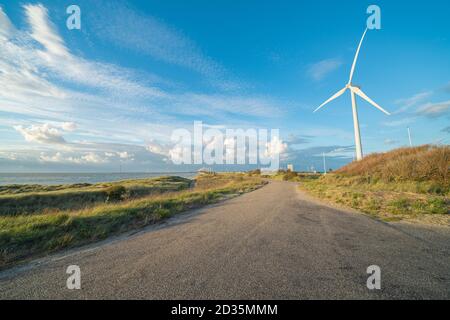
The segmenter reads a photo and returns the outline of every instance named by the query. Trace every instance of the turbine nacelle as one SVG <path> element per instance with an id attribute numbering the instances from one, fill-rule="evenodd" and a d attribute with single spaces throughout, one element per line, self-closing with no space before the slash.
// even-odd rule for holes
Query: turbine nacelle
<path id="1" fill-rule="evenodd" d="M 316 110 L 313 111 L 316 112 L 327 104 L 336 99 L 345 93 L 345 91 L 349 90 L 353 93 L 357 95 L 365 100 L 370 104 L 384 113 L 388 115 L 390 115 L 390 113 L 384 109 L 375 102 L 370 98 L 362 91 L 360 86 L 355 85 L 351 84 L 347 84 L 346 86 L 331 97 L 316 109 Z"/>

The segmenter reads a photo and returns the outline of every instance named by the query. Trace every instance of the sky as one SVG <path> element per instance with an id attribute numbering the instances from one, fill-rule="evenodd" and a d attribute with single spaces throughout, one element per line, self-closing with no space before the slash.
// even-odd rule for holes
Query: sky
<path id="1" fill-rule="evenodd" d="M 368 5 L 375 4 L 381 8 L 381 29 L 368 31 L 361 50 L 353 82 L 363 88 L 365 93 L 393 115 L 388 116 L 359 99 L 359 115 L 364 153 L 382 152 L 408 145 L 407 127 L 411 128 L 413 144 L 448 144 L 450 132 L 450 29 L 448 23 L 449 1 L 431 0 L 421 5 L 416 1 L 252 1 L 185 1 L 181 0 L 159 1 L 11 1 L 0 0 L 0 172 L 115 172 L 119 170 L 139 172 L 186 171 L 194 167 L 171 163 L 174 146 L 170 138 L 174 130 L 181 128 L 192 130 L 194 121 L 202 121 L 204 126 L 214 128 L 279 129 L 281 138 L 278 143 L 282 167 L 292 162 L 297 170 L 322 169 L 322 154 L 326 154 L 328 168 L 335 169 L 354 159 L 354 137 L 350 97 L 347 93 L 315 114 L 314 109 L 346 84 L 356 48 L 366 25 Z M 68 30 L 66 8 L 73 4 L 81 8 L 81 29 Z"/>

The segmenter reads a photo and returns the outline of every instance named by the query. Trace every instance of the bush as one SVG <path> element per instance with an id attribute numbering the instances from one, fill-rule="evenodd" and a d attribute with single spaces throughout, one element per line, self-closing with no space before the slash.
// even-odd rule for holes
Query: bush
<path id="1" fill-rule="evenodd" d="M 257 175 L 257 176 L 261 175 L 261 170 L 259 169 L 255 169 L 257 170 L 252 170 L 248 172 L 248 175 L 252 176 Z"/>
<path id="2" fill-rule="evenodd" d="M 294 179 L 297 178 L 297 173 L 289 171 L 288 171 L 284 174 L 283 179 L 285 181 L 289 181 Z"/>
<path id="3" fill-rule="evenodd" d="M 116 185 L 111 187 L 106 190 L 107 197 L 106 202 L 115 202 L 124 200 L 125 196 L 127 191 L 125 187 L 121 185 Z"/>

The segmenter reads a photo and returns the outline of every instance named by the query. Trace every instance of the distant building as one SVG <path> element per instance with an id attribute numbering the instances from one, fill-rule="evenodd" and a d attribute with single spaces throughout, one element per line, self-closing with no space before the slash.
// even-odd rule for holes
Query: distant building
<path id="1" fill-rule="evenodd" d="M 294 165 L 292 164 L 288 164 L 287 169 L 289 171 L 294 172 Z"/>

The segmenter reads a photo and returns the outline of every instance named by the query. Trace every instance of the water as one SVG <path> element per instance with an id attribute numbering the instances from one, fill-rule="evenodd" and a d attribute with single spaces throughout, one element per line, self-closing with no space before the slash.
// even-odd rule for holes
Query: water
<path id="1" fill-rule="evenodd" d="M 187 178 L 192 178 L 197 174 L 190 172 L 164 172 L 162 173 L 0 173 L 0 185 L 21 184 L 59 185 L 62 184 L 91 183 L 108 182 L 131 179 L 137 179 L 150 178 L 164 176 L 179 176 Z"/>

